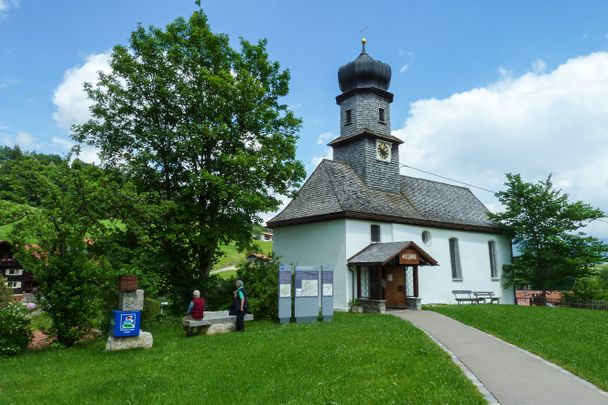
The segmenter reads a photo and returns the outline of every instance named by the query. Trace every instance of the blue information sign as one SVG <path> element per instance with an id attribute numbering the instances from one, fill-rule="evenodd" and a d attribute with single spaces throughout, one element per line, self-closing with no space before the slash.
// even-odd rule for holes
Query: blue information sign
<path id="1" fill-rule="evenodd" d="M 281 323 L 289 323 L 292 315 L 292 274 L 291 269 L 288 269 L 286 265 L 281 263 L 279 269 L 279 277 L 278 312 L 278 316 Z"/>
<path id="2" fill-rule="evenodd" d="M 113 310 L 113 323 L 112 334 L 116 337 L 120 337 L 139 336 L 140 328 L 141 315 L 141 311 L 123 311 Z"/>

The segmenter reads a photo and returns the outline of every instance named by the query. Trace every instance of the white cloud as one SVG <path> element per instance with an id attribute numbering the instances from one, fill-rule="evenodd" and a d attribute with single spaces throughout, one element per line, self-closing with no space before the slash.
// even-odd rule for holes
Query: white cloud
<path id="1" fill-rule="evenodd" d="M 83 65 L 71 68 L 64 73 L 63 81 L 56 89 L 53 96 L 53 102 L 58 109 L 52 114 L 54 119 L 62 128 L 69 129 L 72 125 L 84 123 L 90 118 L 89 107 L 91 103 L 83 89 L 83 82 L 89 82 L 95 84 L 97 81 L 99 71 L 108 72 L 110 71 L 108 60 L 111 53 L 107 52 L 98 54 L 89 55 Z"/>
<path id="2" fill-rule="evenodd" d="M 324 132 L 320 134 L 319 135 L 317 139 L 317 145 L 326 145 L 329 141 L 335 137 L 332 132 Z"/>
<path id="3" fill-rule="evenodd" d="M 608 102 L 608 52 L 600 52 L 569 60 L 546 74 L 536 70 L 515 78 L 507 71 L 501 71 L 501 78 L 491 85 L 452 95 L 448 98 L 420 100 L 412 103 L 410 113 L 404 127 L 392 133 L 406 141 L 401 147 L 401 162 L 494 190 L 504 189 L 505 172 L 521 173 L 527 181 L 541 180 L 552 172 L 554 182 L 574 199 L 580 199 L 608 212 Z M 496 208 L 496 199 L 489 193 L 472 189 L 484 203 Z M 608 237 L 608 224 L 594 225 L 593 232 L 602 232 L 604 237 Z M 411 170 L 407 170 L 407 174 L 427 177 Z"/>
<path id="4" fill-rule="evenodd" d="M 18 8 L 20 5 L 20 0 L 0 0 L 0 18 L 2 13 L 8 12 L 11 8 Z"/>
<path id="5" fill-rule="evenodd" d="M 39 146 L 35 141 L 33 137 L 28 133 L 23 131 L 16 134 L 15 139 L 15 143 L 19 145 L 22 149 L 30 150 L 37 149 Z"/>
<path id="6" fill-rule="evenodd" d="M 36 141 L 34 137 L 30 133 L 23 131 L 21 131 L 16 134 L 12 135 L 9 133 L 3 132 L 5 133 L 0 132 L 0 145 L 5 145 L 11 147 L 18 145 L 21 149 L 29 151 L 35 150 L 41 147 Z M 8 129 L 7 127 L 0 123 L 0 130 Z"/>
<path id="7" fill-rule="evenodd" d="M 312 169 L 314 170 L 320 163 L 324 159 L 332 159 L 332 149 L 326 146 L 322 156 L 314 156 L 311 160 Z M 317 145 L 326 145 L 331 140 L 336 137 L 332 132 L 322 132 L 317 138 Z"/>
<path id="8" fill-rule="evenodd" d="M 65 148 L 66 149 L 71 149 L 74 145 L 75 144 L 74 142 L 67 139 L 61 138 L 56 136 L 51 138 L 52 143 L 59 145 Z"/>
<path id="9" fill-rule="evenodd" d="M 502 79 L 510 79 L 512 75 L 512 72 L 506 68 L 502 67 L 499 67 L 498 71 Z"/>
<path id="10" fill-rule="evenodd" d="M 546 63 L 543 59 L 539 58 L 537 58 L 532 64 L 532 70 L 534 73 L 541 74 L 545 72 L 546 68 Z"/>
<path id="11" fill-rule="evenodd" d="M 5 79 L 0 82 L 0 89 L 2 89 L 12 85 L 19 84 L 20 82 L 19 80 L 13 79 Z"/>
<path id="12" fill-rule="evenodd" d="M 399 73 L 402 74 L 408 71 L 410 66 L 409 64 L 405 64 L 400 68 Z"/>
<path id="13" fill-rule="evenodd" d="M 9 134 L 0 133 L 0 143 L 3 145 L 11 147 L 14 145 L 11 136 L 7 135 Z"/>
<path id="14" fill-rule="evenodd" d="M 290 203 L 292 199 L 288 197 L 281 195 L 276 195 L 274 196 L 280 200 L 280 205 L 278 209 L 274 211 L 270 212 L 258 213 L 259 217 L 262 219 L 263 223 L 264 224 L 273 218 L 281 212 Z"/>
<path id="15" fill-rule="evenodd" d="M 311 164 L 314 171 L 324 158 L 325 159 L 331 160 L 333 157 L 332 149 L 330 147 L 326 147 L 324 151 L 324 155 L 322 156 L 316 156 L 311 159 Z"/>
<path id="16" fill-rule="evenodd" d="M 100 159 L 98 154 L 99 150 L 98 149 L 88 145 L 81 145 L 80 150 L 79 159 L 85 162 L 97 164 L 100 164 Z M 76 143 L 68 139 L 57 137 L 56 136 L 51 138 L 51 142 L 62 147 L 69 152 Z"/>

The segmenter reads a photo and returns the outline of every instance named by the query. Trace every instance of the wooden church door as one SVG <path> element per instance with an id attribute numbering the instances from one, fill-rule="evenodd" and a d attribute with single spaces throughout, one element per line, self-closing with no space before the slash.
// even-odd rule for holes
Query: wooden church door
<path id="1" fill-rule="evenodd" d="M 385 292 L 386 306 L 394 308 L 405 308 L 406 306 L 405 272 L 403 266 L 393 266 L 385 268 L 385 275 L 386 285 Z"/>

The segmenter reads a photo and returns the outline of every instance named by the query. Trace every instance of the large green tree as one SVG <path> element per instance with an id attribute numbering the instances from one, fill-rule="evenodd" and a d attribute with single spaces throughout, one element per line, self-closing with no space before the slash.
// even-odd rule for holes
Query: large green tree
<path id="1" fill-rule="evenodd" d="M 33 273 L 42 297 L 42 306 L 52 318 L 52 332 L 62 344 L 71 345 L 92 328 L 99 326 L 102 318 L 100 290 L 112 282 L 108 269 L 104 267 L 102 259 L 89 254 L 88 248 L 96 236 L 107 228 L 101 221 L 111 209 L 107 206 L 109 191 L 118 189 L 109 175 L 98 167 L 68 158 L 43 159 L 35 155 L 25 155 L 17 158 L 0 162 L 0 187 L 4 203 L 20 203 L 16 207 L 22 212 L 22 216 L 14 226 L 11 238 L 17 250 L 17 258 L 27 270 Z"/>
<path id="2" fill-rule="evenodd" d="M 110 309 L 116 308 L 116 277 L 121 274 L 138 274 L 141 287 L 153 296 L 161 287 L 163 264 L 156 245 L 151 243 L 146 224 L 150 218 L 156 218 L 154 211 L 136 191 L 132 183 L 117 170 L 105 169 L 71 158 L 25 152 L 16 149 L 0 148 L 0 224 L 13 223 L 13 230 L 9 236 L 17 250 L 17 256 L 27 270 L 33 273 L 38 286 L 42 304 L 53 320 L 52 332 L 62 344 L 71 345 L 90 329 L 102 326 L 107 322 Z"/>
<path id="3" fill-rule="evenodd" d="M 211 32 L 204 12 L 200 8 L 187 20 L 178 17 L 164 29 L 139 27 L 131 34 L 129 46 L 115 45 L 110 59 L 111 73 L 100 73 L 97 85 L 86 84 L 85 88 L 93 104 L 91 108 L 92 119 L 74 128 L 74 139 L 99 147 L 103 165 L 118 168 L 132 177 L 139 193 L 147 194 L 148 201 L 155 204 L 158 214 L 156 220 L 149 222 L 160 248 L 171 263 L 169 271 L 174 287 L 181 283 L 184 289 L 204 282 L 218 257 L 220 244 L 235 241 L 241 248 L 250 245 L 252 225 L 260 221 L 257 213 L 278 209 L 280 195 L 290 194 L 306 175 L 302 165 L 295 157 L 296 135 L 301 123 L 280 99 L 288 94 L 289 72 L 268 58 L 265 40 L 253 44 L 241 38 L 239 51 L 230 47 L 228 36 Z"/>
<path id="4" fill-rule="evenodd" d="M 584 235 L 581 229 L 592 221 L 603 217 L 605 213 L 581 201 L 569 202 L 568 195 L 555 188 L 549 176 L 546 180 L 535 183 L 523 181 L 519 174 L 507 174 L 506 190 L 496 194 L 505 209 L 502 213 L 490 214 L 491 219 L 500 223 L 511 238 L 517 249 L 518 253 L 513 263 L 505 268 L 508 283 L 518 286 L 527 286 L 544 291 L 562 286 L 566 280 L 585 276 L 589 274 L 595 266 L 604 260 L 608 247 L 596 238 Z"/>

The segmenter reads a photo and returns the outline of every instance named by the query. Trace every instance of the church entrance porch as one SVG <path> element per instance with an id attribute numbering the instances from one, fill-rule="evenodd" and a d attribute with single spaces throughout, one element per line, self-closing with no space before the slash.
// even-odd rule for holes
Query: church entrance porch
<path id="1" fill-rule="evenodd" d="M 366 311 L 375 312 L 383 312 L 384 308 L 402 308 L 419 309 L 421 302 L 421 298 L 419 294 L 418 271 L 419 266 L 433 266 L 439 264 L 433 258 L 412 242 L 394 242 L 390 243 L 373 243 L 368 246 L 348 260 L 348 264 L 354 274 L 353 283 L 353 297 L 357 298 Z"/>

